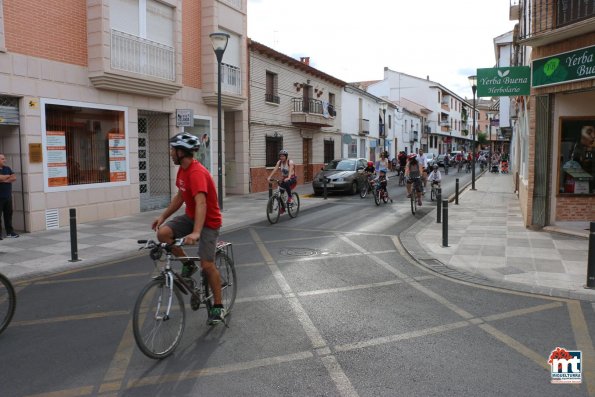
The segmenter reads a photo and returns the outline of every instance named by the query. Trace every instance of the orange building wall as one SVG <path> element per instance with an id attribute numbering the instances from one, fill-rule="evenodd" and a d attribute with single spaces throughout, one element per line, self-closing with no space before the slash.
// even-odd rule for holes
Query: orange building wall
<path id="1" fill-rule="evenodd" d="M 200 73 L 200 67 L 201 61 L 200 57 L 201 43 L 200 37 L 201 27 L 201 2 L 194 0 L 183 0 L 182 22 L 183 32 L 182 40 L 183 62 L 183 85 L 195 88 L 200 88 L 202 83 Z"/>
<path id="2" fill-rule="evenodd" d="M 86 1 L 78 0 L 3 0 L 6 47 L 8 51 L 82 66 L 87 66 L 87 32 Z"/>

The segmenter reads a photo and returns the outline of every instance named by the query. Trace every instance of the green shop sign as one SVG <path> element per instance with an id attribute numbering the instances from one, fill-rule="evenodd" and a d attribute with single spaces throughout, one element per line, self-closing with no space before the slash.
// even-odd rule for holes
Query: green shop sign
<path id="1" fill-rule="evenodd" d="M 477 97 L 492 97 L 509 96 L 530 95 L 530 67 L 502 67 L 500 68 L 487 68 L 477 69 Z"/>
<path id="2" fill-rule="evenodd" d="M 535 60 L 532 63 L 532 87 L 539 87 L 595 78 L 595 46 L 593 46 L 573 51 Z"/>

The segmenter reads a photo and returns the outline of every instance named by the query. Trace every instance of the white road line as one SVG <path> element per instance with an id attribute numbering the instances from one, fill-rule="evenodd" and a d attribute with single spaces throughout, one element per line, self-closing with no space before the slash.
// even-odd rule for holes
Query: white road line
<path id="1" fill-rule="evenodd" d="M 272 257 L 264 245 L 264 244 L 255 230 L 251 228 L 250 233 L 278 284 L 311 342 L 314 349 L 321 349 L 327 347 L 327 343 L 322 336 L 297 298 Z M 324 356 L 323 361 L 331 378 L 335 384 L 341 395 L 352 397 L 357 396 L 357 392 L 353 388 L 347 377 L 338 364 L 333 356 Z"/>
<path id="2" fill-rule="evenodd" d="M 407 275 L 401 272 L 386 262 L 374 255 L 368 252 L 362 247 L 348 239 L 346 236 L 338 235 L 339 238 L 352 246 L 359 251 L 367 255 L 372 260 L 410 285 L 426 295 L 447 307 L 465 319 L 473 318 L 474 316 L 463 309 L 457 306 L 438 294 L 423 286 Z"/>
<path id="3" fill-rule="evenodd" d="M 438 326 L 409 332 L 371 339 L 369 340 L 335 346 L 334 350 L 338 352 L 344 352 L 386 344 L 400 341 L 449 331 L 469 326 L 471 326 L 471 322 L 466 321 L 452 323 Z"/>
<path id="4" fill-rule="evenodd" d="M 400 280 L 390 280 L 390 281 L 359 285 L 342 287 L 332 288 L 319 290 L 299 292 L 297 295 L 300 296 L 308 296 L 324 294 L 350 291 L 362 289 L 374 288 L 398 284 L 404 282 Z"/>

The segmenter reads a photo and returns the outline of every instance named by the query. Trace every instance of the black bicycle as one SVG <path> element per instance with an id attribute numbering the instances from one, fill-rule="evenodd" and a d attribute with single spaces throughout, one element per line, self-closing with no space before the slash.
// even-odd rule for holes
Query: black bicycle
<path id="1" fill-rule="evenodd" d="M 287 210 L 287 212 L 292 219 L 298 216 L 300 208 L 300 200 L 299 196 L 296 192 L 292 192 L 292 202 L 289 204 L 286 191 L 283 187 L 279 186 L 280 181 L 275 179 L 271 179 L 271 182 L 277 182 L 277 187 L 269 199 L 267 203 L 266 213 L 268 221 L 272 224 L 277 223 L 281 214 Z"/>
<path id="2" fill-rule="evenodd" d="M 11 321 L 15 311 L 16 305 L 16 294 L 13 286 L 9 279 L 4 275 L 0 273 L 0 333 L 2 333 L 7 327 Z"/>
<path id="3" fill-rule="evenodd" d="M 421 193 L 423 189 L 422 188 L 421 177 L 413 177 L 415 178 L 411 178 L 412 182 L 412 186 L 410 198 L 411 204 L 411 210 L 413 215 L 417 214 L 416 213 L 417 207 L 417 193 Z"/>
<path id="4" fill-rule="evenodd" d="M 370 176 L 367 176 L 366 180 L 360 190 L 360 196 L 361 198 L 365 198 L 369 192 L 373 192 L 374 190 L 374 179 L 373 175 L 368 175 Z"/>
<path id="5" fill-rule="evenodd" d="M 183 239 L 178 239 L 173 244 L 161 243 L 150 240 L 139 240 L 138 244 L 145 244 L 140 249 L 150 249 L 150 256 L 158 270 L 158 274 L 145 286 L 138 296 L 133 313 L 133 332 L 135 340 L 140 350 L 147 356 L 154 359 L 161 359 L 170 355 L 181 341 L 185 325 L 186 315 L 183 295 L 189 296 L 191 310 L 196 311 L 202 306 L 209 310 L 213 303 L 213 293 L 201 268 L 196 274 L 198 279 L 183 277 L 172 268 L 172 262 L 179 261 L 192 261 L 200 265 L 200 257 L 175 257 L 172 252 L 173 246 L 183 246 Z M 222 294 L 222 303 L 227 315 L 231 312 L 237 293 L 236 271 L 234 265 L 232 244 L 227 242 L 218 242 L 215 263 L 220 274 Z"/>

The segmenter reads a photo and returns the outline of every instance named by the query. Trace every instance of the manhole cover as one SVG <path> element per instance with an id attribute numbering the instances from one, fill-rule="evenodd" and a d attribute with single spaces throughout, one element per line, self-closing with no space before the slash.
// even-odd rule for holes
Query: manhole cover
<path id="1" fill-rule="evenodd" d="M 318 254 L 318 252 L 316 249 L 306 248 L 289 248 L 281 250 L 281 254 L 283 255 L 292 256 L 313 256 Z"/>

